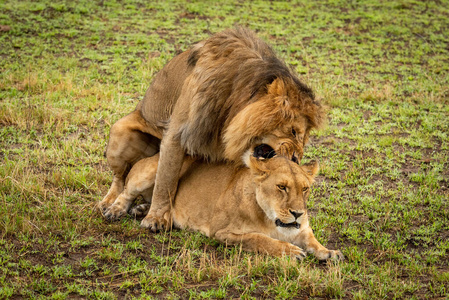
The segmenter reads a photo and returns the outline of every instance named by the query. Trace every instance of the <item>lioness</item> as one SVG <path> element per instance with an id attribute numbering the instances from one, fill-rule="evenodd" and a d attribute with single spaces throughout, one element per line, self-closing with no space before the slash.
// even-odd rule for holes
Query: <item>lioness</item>
<path id="1" fill-rule="evenodd" d="M 188 50 L 172 59 L 155 77 L 142 100 L 133 112 L 119 120 L 112 126 L 106 153 L 107 161 L 114 174 L 113 182 L 107 194 L 99 204 L 99 208 L 103 211 L 108 208 L 122 191 L 128 171 L 140 159 L 151 156 L 160 151 L 160 158 L 153 195 L 153 203 L 149 212 L 142 222 L 142 226 L 156 231 L 166 226 L 164 215 L 170 210 L 170 200 L 176 193 L 179 174 L 185 154 L 202 158 L 212 162 L 229 161 L 241 166 L 245 158 L 255 151 L 262 157 L 270 157 L 275 153 L 300 161 L 311 129 L 319 127 L 324 118 L 323 108 L 315 99 L 312 90 L 300 81 L 282 61 L 277 58 L 273 50 L 250 30 L 238 28 L 218 33 L 206 40 L 198 43 Z"/>
<path id="2" fill-rule="evenodd" d="M 228 164 L 210 164 L 189 159 L 183 165 L 177 194 L 170 212 L 164 215 L 165 221 L 179 228 L 188 228 L 230 244 L 242 243 L 244 249 L 278 256 L 289 255 L 302 259 L 307 253 L 313 253 L 319 260 L 334 259 L 340 260 L 344 258 L 340 251 L 328 250 L 317 241 L 309 225 L 306 204 L 310 191 L 310 187 L 319 168 L 317 163 L 301 166 L 283 157 L 261 160 L 251 156 L 248 163 L 249 167 L 238 170 Z M 146 201 L 151 202 L 152 189 L 154 185 L 158 166 L 158 155 L 138 161 L 129 173 L 124 190 L 113 204 L 107 209 L 105 216 L 112 220 L 117 219 L 126 214 L 136 197 L 141 194 Z M 139 208 L 133 211 L 138 214 Z"/>

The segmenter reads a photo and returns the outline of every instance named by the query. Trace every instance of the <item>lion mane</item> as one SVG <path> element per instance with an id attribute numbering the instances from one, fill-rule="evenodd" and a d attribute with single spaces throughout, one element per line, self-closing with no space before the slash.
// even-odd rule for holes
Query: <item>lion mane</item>
<path id="1" fill-rule="evenodd" d="M 241 156 L 251 145 L 256 137 L 264 136 L 285 123 L 294 124 L 295 120 L 305 116 L 308 127 L 303 129 L 308 136 L 310 130 L 321 126 L 324 119 L 324 111 L 321 105 L 317 102 L 311 89 L 300 81 L 282 61 L 277 58 L 272 48 L 256 36 L 253 32 L 243 28 L 220 32 L 207 40 L 194 46 L 191 50 L 187 60 L 188 67 L 193 70 L 187 86 L 195 89 L 188 115 L 188 119 L 178 132 L 178 136 L 184 149 L 191 155 L 205 155 L 214 162 L 224 158 L 230 161 L 239 162 Z M 208 141 L 209 147 L 203 142 Z"/>

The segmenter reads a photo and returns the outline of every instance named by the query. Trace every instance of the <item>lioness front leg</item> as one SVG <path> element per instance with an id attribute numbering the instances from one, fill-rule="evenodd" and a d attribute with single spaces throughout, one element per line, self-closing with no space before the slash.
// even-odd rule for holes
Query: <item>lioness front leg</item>
<path id="1" fill-rule="evenodd" d="M 125 186 L 125 188 L 122 193 L 118 196 L 116 200 L 112 205 L 108 207 L 104 213 L 104 217 L 109 220 L 111 221 L 115 221 L 126 215 L 131 205 L 138 195 L 134 195 L 129 193 L 130 192 Z"/>
<path id="2" fill-rule="evenodd" d="M 224 242 L 231 244 L 237 244 L 241 243 L 243 245 L 243 249 L 255 252 L 263 253 L 271 255 L 280 257 L 287 256 L 291 256 L 297 259 L 302 260 L 306 256 L 306 252 L 299 247 L 287 242 L 274 239 L 270 237 L 260 233 L 253 233 L 237 234 L 223 230 L 222 231 L 218 231 L 215 235 L 216 238 Z"/>
<path id="3" fill-rule="evenodd" d="M 157 169 L 159 154 L 155 154 L 154 156 L 142 159 L 135 164 L 128 175 L 125 187 L 123 191 L 116 200 L 106 211 L 104 215 L 108 219 L 112 221 L 117 220 L 126 214 L 134 201 L 140 194 L 147 203 L 144 205 L 148 205 L 151 203 L 152 195 Z M 130 213 L 135 215 L 135 212 Z"/>
<path id="4" fill-rule="evenodd" d="M 129 212 L 130 215 L 137 218 L 144 215 L 138 212 L 145 211 L 145 216 L 148 211 L 151 204 L 152 190 L 153 192 L 152 186 L 154 183 L 154 179 L 153 182 L 149 181 L 145 182 L 146 189 L 143 191 L 136 190 L 131 187 L 125 186 L 124 190 L 110 207 L 105 210 L 104 217 L 110 221 L 114 221 L 118 220 L 124 216 Z M 130 209 L 131 206 L 139 195 L 142 195 L 144 199 L 147 203 L 144 203 Z"/>
<path id="5" fill-rule="evenodd" d="M 296 244 L 304 249 L 309 253 L 313 254 L 317 259 L 322 261 L 331 259 L 334 260 L 344 260 L 343 254 L 338 250 L 330 250 L 325 247 L 318 242 L 313 233 L 312 229 L 309 227 L 300 232 L 295 240 L 295 244 Z"/>
<path id="6" fill-rule="evenodd" d="M 157 171 L 151 207 L 148 213 L 141 223 L 141 227 L 148 228 L 154 232 L 165 229 L 169 229 L 171 226 L 170 222 L 167 218 L 170 214 L 171 205 L 176 193 L 178 181 L 184 158 L 184 152 L 178 140 L 173 136 L 169 130 L 162 140 L 160 151 L 159 163 Z"/>

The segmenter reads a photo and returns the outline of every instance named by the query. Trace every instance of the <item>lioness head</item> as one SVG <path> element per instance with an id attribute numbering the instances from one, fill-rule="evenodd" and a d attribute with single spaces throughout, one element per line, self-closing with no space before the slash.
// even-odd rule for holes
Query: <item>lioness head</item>
<path id="1" fill-rule="evenodd" d="M 286 228 L 300 228 L 302 221 L 307 219 L 306 202 L 310 191 L 310 187 L 313 182 L 315 177 L 319 170 L 319 166 L 317 162 L 313 162 L 306 165 L 299 165 L 284 157 L 277 156 L 270 159 L 259 159 L 255 157 L 250 157 L 249 166 L 253 175 L 253 181 L 256 185 L 256 196 L 257 202 L 267 216 L 276 226 Z"/>
<path id="2" fill-rule="evenodd" d="M 225 155 L 229 160 L 236 161 L 242 159 L 248 166 L 248 157 L 253 153 L 260 157 L 268 158 L 276 154 L 290 158 L 294 161 L 298 161 L 302 159 L 304 147 L 308 140 L 310 131 L 315 128 L 319 128 L 324 123 L 325 115 L 323 107 L 315 100 L 312 92 L 299 90 L 293 79 L 286 79 L 276 79 L 266 87 L 266 91 L 260 95 L 258 100 L 248 105 L 234 117 L 225 131 L 224 139 L 225 145 Z M 239 158 L 243 153 L 243 158 Z"/>

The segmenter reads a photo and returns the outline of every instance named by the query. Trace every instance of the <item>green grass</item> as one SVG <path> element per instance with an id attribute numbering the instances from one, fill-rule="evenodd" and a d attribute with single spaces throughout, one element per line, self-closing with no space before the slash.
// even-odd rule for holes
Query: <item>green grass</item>
<path id="1" fill-rule="evenodd" d="M 126 298 L 240 298 L 244 299 L 265 298 L 442 299 L 449 298 L 449 35 L 449 3 L 445 1 L 238 1 L 82 1 L 4 1 L 0 4 L 0 298 L 64 299 L 77 298 L 121 299 Z M 311 258 L 298 262 L 247 253 L 236 247 L 227 247 L 196 233 L 177 231 L 165 234 L 152 234 L 140 228 L 138 222 L 130 218 L 109 224 L 92 209 L 106 193 L 113 177 L 103 156 L 111 124 L 133 109 L 144 93 L 154 75 L 171 58 L 194 42 L 236 24 L 247 26 L 257 31 L 316 93 L 329 109 L 328 127 L 313 134 L 304 159 L 320 159 L 321 171 L 308 204 L 312 226 L 318 239 L 330 248 L 342 250 L 347 259 L 343 263 L 323 265 Z"/>

